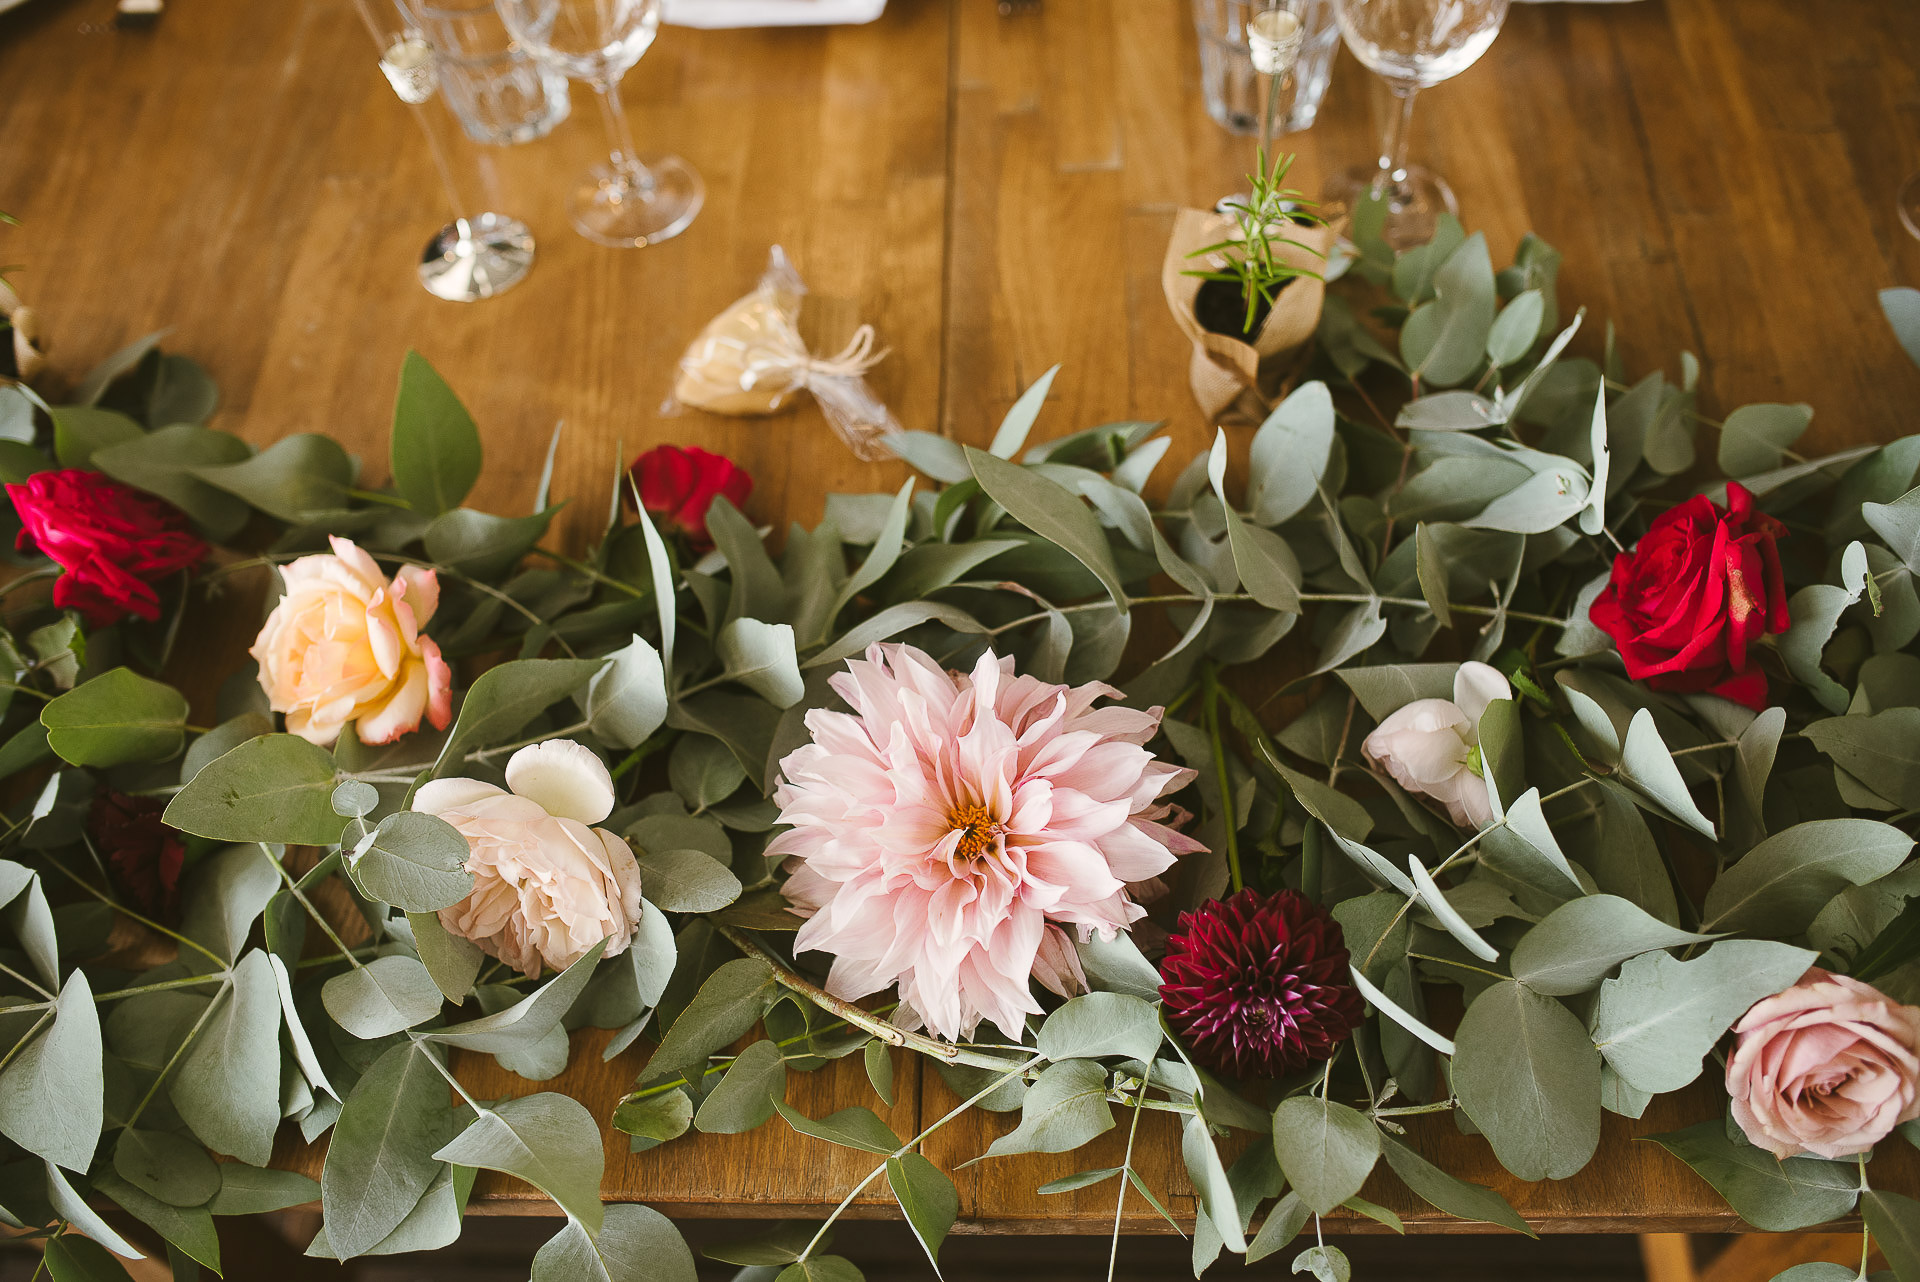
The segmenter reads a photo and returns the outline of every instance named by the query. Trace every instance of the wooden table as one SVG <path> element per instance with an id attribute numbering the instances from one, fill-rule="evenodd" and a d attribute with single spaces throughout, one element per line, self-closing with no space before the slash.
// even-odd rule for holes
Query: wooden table
<path id="1" fill-rule="evenodd" d="M 1015 395 L 1050 364 L 1062 362 L 1041 437 L 1107 420 L 1167 417 L 1183 460 L 1207 437 L 1185 387 L 1186 351 L 1159 295 L 1160 257 L 1175 209 L 1233 190 L 1251 152 L 1205 117 L 1185 0 L 1045 0 L 1041 12 L 1001 19 L 990 0 L 896 0 L 870 28 L 665 34 L 625 84 L 636 133 L 695 162 L 708 181 L 708 205 L 688 235 L 646 251 L 605 251 L 573 235 L 560 208 L 565 181 L 603 145 L 589 104 L 544 143 L 491 155 L 508 208 L 537 229 L 540 259 L 528 282 L 496 301 L 461 307 L 424 294 L 410 265 L 444 213 L 420 137 L 373 67 L 374 49 L 346 0 L 175 0 L 153 32 L 112 30 L 109 0 L 35 0 L 0 20 L 0 204 L 25 222 L 0 232 L 0 257 L 50 324 L 56 364 L 71 374 L 157 326 L 216 375 L 225 398 L 216 424 L 264 444 L 296 431 L 325 430 L 358 447 L 379 476 L 394 378 L 406 347 L 425 351 L 475 410 L 492 458 L 474 502 L 504 512 L 531 502 L 538 455 L 556 418 L 568 422 L 554 478 L 570 539 L 595 528 L 614 462 L 658 442 L 696 442 L 736 457 L 756 476 L 755 516 L 812 523 L 829 491 L 892 488 L 903 469 L 859 463 L 832 441 L 812 406 L 771 422 L 660 415 L 675 357 L 700 324 L 753 283 L 771 243 L 783 243 L 821 294 L 853 300 L 893 352 L 873 380 L 905 425 L 983 445 Z M 1907 0 L 1646 0 L 1630 5 L 1518 5 L 1483 63 L 1422 99 L 1415 153 L 1453 180 L 1469 228 L 1486 228 L 1498 263 L 1529 228 L 1566 252 L 1560 298 L 1616 325 L 1621 358 L 1636 374 L 1689 348 L 1703 360 L 1706 406 L 1804 398 L 1818 409 L 1810 440 L 1826 449 L 1912 430 L 1920 383 L 1878 315 L 1876 289 L 1920 280 L 1920 248 L 1894 216 L 1894 191 L 1920 163 L 1920 12 Z M 1544 1230 L 1691 1230 L 1734 1228 L 1723 1202 L 1681 1165 L 1633 1137 L 1698 1120 L 1718 1107 L 1704 1084 L 1630 1124 L 1609 1114 L 1600 1156 L 1574 1180 L 1524 1187 L 1445 1120 L 1415 1131 L 1415 1142 L 1459 1174 L 1495 1185 Z M 774 1125 L 740 1137 L 693 1136 L 639 1157 L 610 1134 L 606 1194 L 693 1216 L 819 1215 L 868 1170 L 868 1159 Z M 1118 1160 L 1118 1138 L 1075 1155 L 995 1161 L 958 1172 L 964 1229 L 1104 1233 L 1112 1215 L 1111 1187 L 1040 1200 L 1041 1180 Z M 1293 139 L 1301 184 L 1373 154 L 1369 80 L 1344 53 L 1318 127 Z M 597 1034 L 582 1034 L 560 1086 L 604 1118 L 636 1074 L 633 1053 L 602 1065 Z M 793 1081 L 789 1101 L 812 1116 L 871 1099 L 856 1059 Z M 955 1102 L 936 1077 L 903 1054 L 894 1126 L 905 1135 Z M 1140 1146 L 1150 1182 L 1184 1211 L 1193 1201 L 1168 1133 L 1148 1128 Z M 927 1146 L 942 1167 L 976 1155 L 1007 1119 L 974 1113 Z M 1366 1192 L 1420 1228 L 1450 1226 L 1383 1175 Z M 543 1209 L 530 1189 L 487 1178 L 480 1210 Z M 541 1090 L 478 1061 L 463 1066 L 482 1096 Z M 883 1188 L 858 1202 L 855 1215 L 894 1214 Z M 1136 1197 L 1124 1227 L 1159 1227 Z M 1577 349 L 1597 354 L 1604 325 L 1590 324 Z"/>

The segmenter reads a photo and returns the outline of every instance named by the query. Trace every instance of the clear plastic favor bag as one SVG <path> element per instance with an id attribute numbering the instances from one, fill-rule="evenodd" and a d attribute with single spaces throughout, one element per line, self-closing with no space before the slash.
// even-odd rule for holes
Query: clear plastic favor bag
<path id="1" fill-rule="evenodd" d="M 874 394 L 863 376 L 887 354 L 876 349 L 873 327 L 861 324 L 841 352 L 825 359 L 810 354 L 796 324 L 806 287 L 782 250 L 777 244 L 770 252 L 768 267 L 753 291 L 733 303 L 706 326 L 681 358 L 668 411 L 685 406 L 736 416 L 771 415 L 788 407 L 802 390 L 811 391 L 833 429 L 857 455 L 867 460 L 891 457 L 880 441 L 901 427 Z"/>

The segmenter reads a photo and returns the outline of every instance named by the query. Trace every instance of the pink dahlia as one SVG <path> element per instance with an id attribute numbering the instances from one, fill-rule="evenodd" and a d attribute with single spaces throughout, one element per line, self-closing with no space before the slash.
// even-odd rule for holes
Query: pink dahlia
<path id="1" fill-rule="evenodd" d="M 901 999 L 932 1031 L 952 1039 L 970 1035 L 983 1017 L 1012 1035 L 1038 1010 L 1029 977 L 1065 996 L 1086 987 L 1067 929 L 1084 938 L 1126 929 L 1144 914 L 1128 885 L 1154 878 L 1200 845 L 1165 824 L 1172 808 L 1158 799 L 1193 780 L 1195 772 L 1161 763 L 1142 746 L 1157 732 L 1161 712 L 1093 705 L 1120 692 L 1098 682 L 1074 687 L 1014 674 L 1013 660 L 985 653 L 970 674 L 950 672 L 910 645 L 878 644 L 831 683 L 854 711 L 812 710 L 806 720 L 814 740 L 785 757 L 776 798 L 786 830 L 769 843 L 768 855 L 786 857 L 785 895 L 805 921 L 794 947 L 834 954 L 827 988 L 849 1001 L 897 985 Z"/>
<path id="2" fill-rule="evenodd" d="M 1365 1010 L 1357 990 L 1348 982 L 1349 955 L 1340 926 L 1325 910 L 1297 890 L 1282 890 L 1268 897 L 1250 888 L 1181 915 L 1161 966 L 1164 982 L 1160 990 L 1165 1018 L 1198 1064 L 1242 1078 L 1276 1078 L 1330 1058 L 1336 1046 L 1362 1024 Z"/>

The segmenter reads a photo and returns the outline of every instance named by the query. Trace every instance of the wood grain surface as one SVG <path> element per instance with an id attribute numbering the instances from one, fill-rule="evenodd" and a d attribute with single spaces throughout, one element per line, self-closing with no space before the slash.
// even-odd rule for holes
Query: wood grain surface
<path id="1" fill-rule="evenodd" d="M 615 464 L 658 442 L 697 443 L 735 456 L 757 477 L 752 513 L 775 526 L 817 520 L 828 492 L 897 486 L 903 468 L 858 462 L 834 442 L 811 404 L 772 421 L 661 413 L 675 358 L 704 321 L 754 283 L 772 243 L 784 244 L 809 282 L 826 343 L 869 320 L 892 352 L 873 380 L 904 424 L 982 445 L 1017 392 L 1052 363 L 1063 364 L 1040 436 L 1114 419 L 1167 418 L 1184 459 L 1208 433 L 1185 390 L 1186 351 L 1159 294 L 1159 261 L 1175 210 L 1236 190 L 1252 149 L 1207 120 L 1186 0 L 1055 0 L 1008 19 L 988 0 L 895 0 L 871 27 L 751 32 L 668 30 L 623 86 L 641 147 L 683 154 L 706 176 L 708 204 L 690 233 L 646 251 L 606 251 L 573 235 L 561 210 L 566 181 L 603 146 L 589 101 L 543 143 L 484 155 L 504 208 L 534 226 L 540 258 L 528 281 L 500 299 L 465 307 L 426 296 L 411 266 L 445 213 L 418 130 L 375 71 L 375 49 L 346 0 L 176 0 L 151 32 L 112 29 L 110 0 L 35 0 L 0 18 L 0 204 L 25 224 L 0 230 L 0 259 L 49 324 L 56 366 L 73 375 L 139 333 L 170 325 L 169 347 L 203 362 L 224 392 L 216 424 L 263 445 L 297 431 L 328 431 L 358 450 L 379 477 L 395 376 L 408 346 L 429 356 L 476 412 L 490 460 L 474 503 L 505 512 L 530 502 L 548 433 L 565 419 L 554 493 L 574 497 L 562 534 L 576 541 L 596 526 Z M 1414 154 L 1452 179 L 1469 228 L 1485 228 L 1497 263 L 1530 228 L 1565 252 L 1560 301 L 1590 309 L 1578 350 L 1597 355 L 1609 321 L 1630 374 L 1700 356 L 1706 411 L 1766 398 L 1813 404 L 1812 445 L 1821 450 L 1913 431 L 1920 381 L 1877 314 L 1876 289 L 1920 280 L 1920 247 L 1894 215 L 1894 191 L 1920 163 L 1920 11 L 1908 0 L 1647 0 L 1627 5 L 1519 5 L 1483 62 L 1420 101 Z M 1522 1186 L 1446 1119 L 1417 1119 L 1410 1142 L 1458 1174 L 1497 1186 L 1542 1230 L 1725 1230 L 1738 1224 L 1705 1184 L 1640 1136 L 1714 1114 L 1706 1084 L 1656 1103 L 1641 1123 L 1609 1116 L 1599 1157 L 1573 1180 Z M 693 1136 L 640 1156 L 610 1133 L 605 1194 L 685 1216 L 819 1216 L 870 1170 L 867 1159 L 774 1124 L 743 1136 Z M 1040 1181 L 1118 1159 L 1122 1130 L 1081 1154 L 987 1162 L 958 1172 L 964 1231 L 1105 1232 L 1113 1214 L 1111 1186 L 1043 1200 Z M 1292 138 L 1300 186 L 1373 155 L 1375 86 L 1344 52 L 1318 126 Z M 602 1034 L 581 1033 L 567 1074 L 543 1088 L 473 1058 L 458 1069 L 480 1097 L 565 1089 L 603 1118 L 636 1076 L 638 1051 L 601 1063 Z M 788 1101 L 814 1116 L 873 1099 L 855 1058 L 793 1080 Z M 894 1127 L 907 1134 L 956 1102 L 936 1076 L 902 1054 Z M 1137 1152 L 1149 1181 L 1180 1212 L 1193 1204 L 1170 1130 L 1147 1118 Z M 944 1167 L 977 1155 L 1010 1119 L 975 1113 L 936 1135 L 928 1153 Z M 1420 1229 L 1454 1229 L 1383 1174 L 1366 1191 Z M 529 1188 L 486 1177 L 477 1211 L 544 1208 Z M 1876 1163 L 1877 1185 L 1920 1188 L 1909 1150 Z M 853 1215 L 896 1214 L 879 1183 L 856 1199 Z M 1151 1232 L 1160 1222 L 1134 1197 L 1123 1226 Z"/>

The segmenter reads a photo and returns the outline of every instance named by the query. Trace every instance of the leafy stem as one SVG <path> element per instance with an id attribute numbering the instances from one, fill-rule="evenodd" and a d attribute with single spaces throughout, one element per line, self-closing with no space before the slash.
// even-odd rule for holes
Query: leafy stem
<path id="1" fill-rule="evenodd" d="M 1203 715 L 1211 749 L 1214 772 L 1221 800 L 1223 838 L 1231 891 L 1237 892 L 1244 886 L 1238 846 L 1237 814 L 1219 716 L 1220 687 L 1216 668 L 1209 663 L 1203 677 Z"/>
<path id="2" fill-rule="evenodd" d="M 1124 1206 L 1130 1181 L 1131 1158 L 1146 1095 L 1150 1085 L 1153 1063 L 1149 1057 L 1133 1105 L 1133 1116 L 1130 1122 L 1116 1204 L 1110 1251 L 1108 1282 L 1112 1282 L 1117 1266 L 1117 1254 Z"/>
<path id="3" fill-rule="evenodd" d="M 321 913 L 314 906 L 282 863 L 272 855 L 266 843 L 255 843 L 262 855 L 276 870 L 290 893 L 333 944 L 340 954 L 356 969 L 364 969 L 364 965 Z"/>

